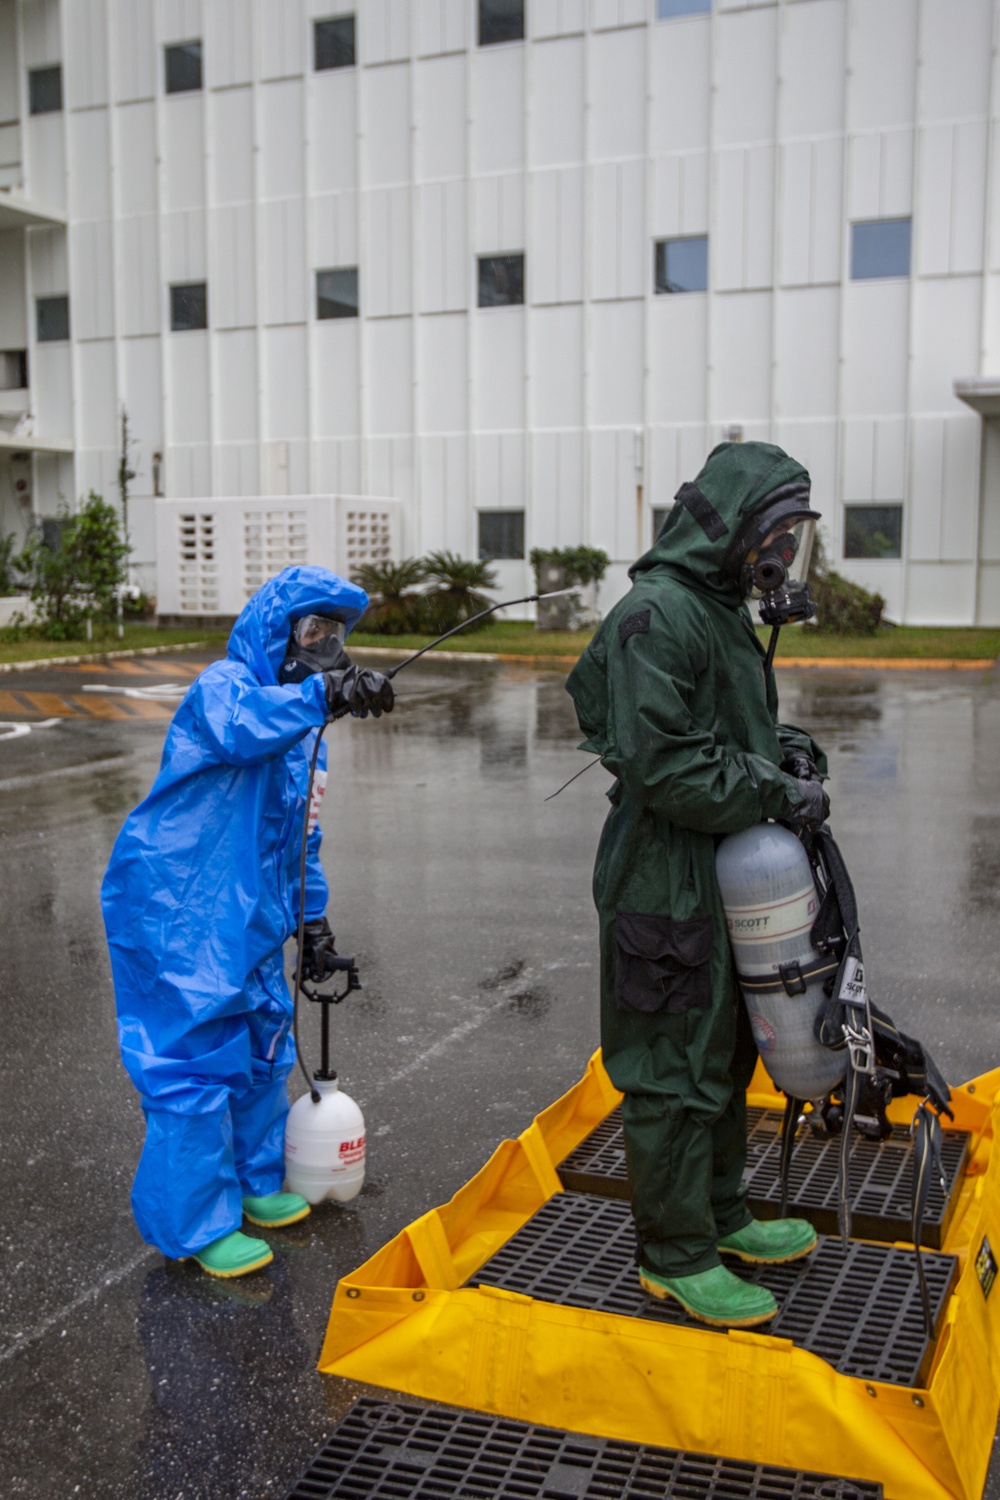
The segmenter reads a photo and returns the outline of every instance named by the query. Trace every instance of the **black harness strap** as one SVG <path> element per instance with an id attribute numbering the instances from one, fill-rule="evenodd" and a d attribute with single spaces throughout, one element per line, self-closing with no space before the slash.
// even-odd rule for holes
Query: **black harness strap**
<path id="1" fill-rule="evenodd" d="M 933 1318 L 921 1249 L 922 1228 L 932 1181 L 935 1176 L 944 1190 L 945 1183 L 941 1157 L 942 1137 L 940 1118 L 925 1099 L 917 1108 L 910 1129 L 914 1144 L 914 1160 L 912 1184 L 912 1237 L 917 1263 L 917 1271 L 926 1330 L 929 1339 L 933 1336 Z"/>

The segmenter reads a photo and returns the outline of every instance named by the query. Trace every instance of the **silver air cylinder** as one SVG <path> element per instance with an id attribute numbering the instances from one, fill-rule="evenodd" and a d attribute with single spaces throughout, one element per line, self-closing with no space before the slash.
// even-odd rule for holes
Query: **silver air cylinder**
<path id="1" fill-rule="evenodd" d="M 798 838 L 779 824 L 767 823 L 724 838 L 717 849 L 716 868 L 736 969 L 758 1050 L 775 1085 L 790 1096 L 804 1101 L 824 1096 L 845 1077 L 847 1050 L 833 1052 L 815 1040 L 814 1024 L 827 999 L 823 984 L 838 967 L 833 959 L 824 959 L 811 945 L 810 934 L 820 902 L 807 855 Z"/>

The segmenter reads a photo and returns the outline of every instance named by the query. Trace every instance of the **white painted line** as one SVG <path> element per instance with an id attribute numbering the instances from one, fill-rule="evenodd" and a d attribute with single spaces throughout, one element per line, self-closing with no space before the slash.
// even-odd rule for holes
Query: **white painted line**
<path id="1" fill-rule="evenodd" d="M 177 701 L 187 693 L 187 686 L 175 683 L 160 683 L 148 686 L 138 687 L 87 683 L 80 690 L 84 692 L 107 693 L 138 699 L 158 701 L 163 700 Z"/>
<path id="2" fill-rule="evenodd" d="M 0 1349 L 0 1364 L 5 1363 L 49 1333 L 61 1323 L 68 1322 L 72 1316 L 89 1302 L 96 1301 L 105 1290 L 123 1280 L 152 1255 L 157 1253 L 152 1246 L 145 1246 L 124 1265 L 111 1272 L 100 1281 L 84 1289 L 71 1301 L 54 1313 L 43 1319 L 33 1328 L 16 1338 L 15 1342 Z"/>

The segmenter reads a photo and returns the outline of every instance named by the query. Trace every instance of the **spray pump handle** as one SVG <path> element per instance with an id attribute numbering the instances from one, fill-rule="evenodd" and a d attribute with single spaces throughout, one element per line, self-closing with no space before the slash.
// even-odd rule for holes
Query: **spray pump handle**
<path id="1" fill-rule="evenodd" d="M 330 1007 L 343 1001 L 350 993 L 361 990 L 362 986 L 355 958 L 335 955 L 327 957 L 327 967 L 331 975 L 340 972 L 346 974 L 346 988 L 339 992 L 333 990 L 325 992 L 303 983 L 301 989 L 310 1001 L 321 1005 L 321 1067 L 313 1073 L 314 1078 L 324 1081 L 336 1080 L 336 1070 L 331 1068 L 329 1054 L 329 1029 Z M 314 1100 L 320 1097 L 314 1093 Z"/>

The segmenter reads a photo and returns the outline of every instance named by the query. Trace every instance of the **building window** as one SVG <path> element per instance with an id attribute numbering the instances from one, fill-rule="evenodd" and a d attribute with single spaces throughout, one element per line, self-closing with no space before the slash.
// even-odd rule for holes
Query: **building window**
<path id="1" fill-rule="evenodd" d="M 478 261 L 478 307 L 483 308 L 524 304 L 524 254 L 481 257 Z"/>
<path id="2" fill-rule="evenodd" d="M 851 227 L 851 278 L 855 280 L 908 276 L 910 272 L 911 254 L 911 218 L 898 218 L 854 223 Z"/>
<path id="3" fill-rule="evenodd" d="M 523 559 L 525 555 L 524 546 L 524 511 L 479 511 L 478 516 L 478 555 L 481 560 L 508 559 Z"/>
<path id="4" fill-rule="evenodd" d="M 657 294 L 671 293 L 704 292 L 708 286 L 708 236 L 696 236 L 655 241 L 654 270 L 654 287 Z"/>
<path id="5" fill-rule="evenodd" d="M 316 271 L 316 315 L 318 319 L 356 318 L 359 314 L 358 267 L 349 267 Z"/>
<path id="6" fill-rule="evenodd" d="M 56 65 L 30 70 L 28 75 L 29 87 L 29 110 L 31 115 L 36 115 L 60 111 L 62 107 L 61 65 Z"/>
<path id="7" fill-rule="evenodd" d="M 169 94 L 201 90 L 202 86 L 202 44 L 200 39 L 188 42 L 168 46 L 164 48 L 165 64 L 165 91 Z"/>
<path id="8" fill-rule="evenodd" d="M 652 509 L 652 541 L 655 543 L 666 520 L 674 507 L 662 507 L 654 506 Z"/>
<path id="9" fill-rule="evenodd" d="M 171 331 L 190 331 L 208 328 L 207 287 L 205 282 L 200 283 L 179 284 L 170 286 L 171 316 Z"/>
<path id="10" fill-rule="evenodd" d="M 846 504 L 845 509 L 844 538 L 844 558 L 849 559 L 899 559 L 902 554 L 902 504 L 873 505 L 869 504 Z"/>
<path id="11" fill-rule="evenodd" d="M 62 296 L 40 297 L 36 299 L 36 336 L 38 342 L 66 341 L 70 338 L 69 299 L 67 295 Z"/>
<path id="12" fill-rule="evenodd" d="M 665 19 L 696 14 L 711 13 L 712 0 L 657 0 L 657 19 Z"/>
<path id="13" fill-rule="evenodd" d="M 27 350 L 0 350 L 0 390 L 19 390 L 28 388 Z"/>
<path id="14" fill-rule="evenodd" d="M 480 46 L 525 39 L 525 9 L 524 0 L 478 0 L 478 40 Z"/>
<path id="15" fill-rule="evenodd" d="M 318 71 L 352 66 L 356 63 L 355 16 L 350 14 L 314 22 L 314 68 Z"/>

